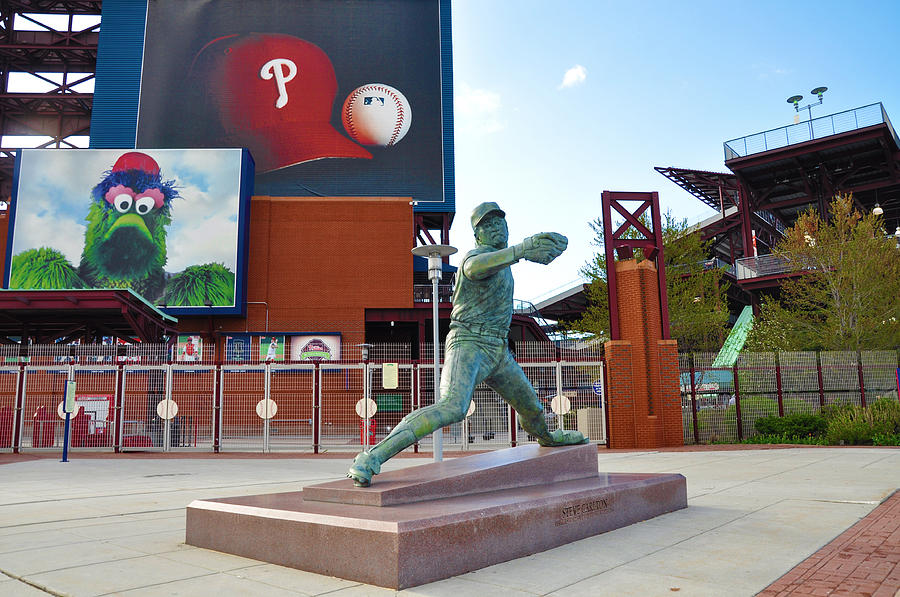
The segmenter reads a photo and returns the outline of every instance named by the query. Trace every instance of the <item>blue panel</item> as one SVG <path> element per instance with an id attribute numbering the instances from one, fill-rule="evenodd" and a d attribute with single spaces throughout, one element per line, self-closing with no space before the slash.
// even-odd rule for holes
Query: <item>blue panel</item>
<path id="1" fill-rule="evenodd" d="M 9 288 L 14 235 L 16 214 L 16 207 L 18 204 L 18 183 L 21 167 L 21 160 L 22 152 L 18 151 L 16 154 L 10 204 L 9 209 L 7 229 L 7 246 L 5 249 L 5 264 L 3 281 L 2 286 L 5 290 Z"/>
<path id="2" fill-rule="evenodd" d="M 451 9 L 450 0 L 440 0 L 440 32 L 441 54 L 442 106 L 443 161 L 444 183 L 444 204 L 434 211 L 455 213 L 455 169 L 454 146 L 453 83 Z"/>
<path id="3" fill-rule="evenodd" d="M 146 9 L 146 0 L 104 0 L 102 7 L 102 18 L 99 40 L 95 87 L 92 112 L 90 148 L 134 148 L 135 144 L 138 105 L 140 88 Z"/>

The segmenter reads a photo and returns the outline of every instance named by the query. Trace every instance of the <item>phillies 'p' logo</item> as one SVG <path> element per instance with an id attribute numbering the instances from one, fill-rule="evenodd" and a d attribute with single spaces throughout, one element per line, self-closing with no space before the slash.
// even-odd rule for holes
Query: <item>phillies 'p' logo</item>
<path id="1" fill-rule="evenodd" d="M 260 77 L 264 80 L 269 80 L 274 78 L 278 91 L 278 97 L 275 103 L 275 108 L 282 108 L 288 103 L 288 95 L 286 89 L 286 83 L 294 79 L 297 73 L 297 67 L 295 63 L 289 59 L 279 58 L 275 58 L 265 63 L 260 70 Z M 283 70 L 286 65 L 287 73 Z"/>

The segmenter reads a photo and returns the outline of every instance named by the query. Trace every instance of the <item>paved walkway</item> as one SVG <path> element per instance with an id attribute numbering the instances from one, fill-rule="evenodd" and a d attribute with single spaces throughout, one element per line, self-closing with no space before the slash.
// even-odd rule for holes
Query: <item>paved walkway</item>
<path id="1" fill-rule="evenodd" d="M 678 472 L 687 476 L 689 508 L 558 548 L 401 592 L 405 595 L 440 596 L 684 595 L 737 596 L 789 594 L 825 594 L 864 595 L 875 585 L 863 585 L 860 573 L 883 574 L 879 587 L 867 594 L 889 594 L 897 577 L 898 497 L 893 493 L 900 485 L 900 450 L 877 448 L 787 448 L 686 451 L 599 451 L 600 470 L 612 472 Z M 157 458 L 75 454 L 69 464 L 48 458 L 33 458 L 0 466 L 0 593 L 3 597 L 61 595 L 179 595 L 223 597 L 233 595 L 328 595 L 337 597 L 391 595 L 394 591 L 290 569 L 184 545 L 185 507 L 193 499 L 288 491 L 341 476 L 351 460 L 349 454 L 339 458 Z M 836 584 L 816 587 L 818 592 L 799 592 L 824 571 Z M 390 460 L 385 469 L 413 466 L 426 462 L 415 457 Z M 825 546 L 825 555 L 816 560 L 810 557 Z"/>
<path id="2" fill-rule="evenodd" d="M 819 595 L 890 597 L 900 594 L 900 491 L 888 499 L 867 516 L 786 574 L 759 595 L 766 597 L 806 596 Z"/>

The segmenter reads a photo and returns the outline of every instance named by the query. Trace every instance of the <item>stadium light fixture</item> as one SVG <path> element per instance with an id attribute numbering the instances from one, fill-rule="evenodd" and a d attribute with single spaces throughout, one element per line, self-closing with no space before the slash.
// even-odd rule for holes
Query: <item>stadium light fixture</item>
<path id="1" fill-rule="evenodd" d="M 883 215 L 884 211 L 880 204 L 876 202 L 874 209 L 873 208 L 872 212 L 874 215 L 879 216 Z"/>
<path id="2" fill-rule="evenodd" d="M 434 384 L 434 402 L 437 403 L 440 397 L 440 350 L 439 327 L 439 295 L 438 284 L 441 279 L 443 270 L 442 258 L 456 253 L 457 249 L 451 245 L 435 244 L 416 247 L 412 249 L 413 256 L 428 257 L 428 276 L 432 283 L 433 340 Z M 433 431 L 433 458 L 436 463 L 442 461 L 442 428 Z"/>
<path id="3" fill-rule="evenodd" d="M 810 139 L 813 138 L 811 122 L 811 107 L 823 103 L 823 94 L 829 89 L 824 86 L 820 86 L 809 91 L 812 95 L 817 97 L 818 102 L 812 102 L 805 106 L 801 107 L 799 106 L 799 102 L 803 99 L 803 95 L 794 95 L 788 98 L 786 101 L 794 106 L 795 112 L 794 122 L 799 124 L 799 111 L 802 109 L 806 109 L 808 113 L 810 125 Z"/>

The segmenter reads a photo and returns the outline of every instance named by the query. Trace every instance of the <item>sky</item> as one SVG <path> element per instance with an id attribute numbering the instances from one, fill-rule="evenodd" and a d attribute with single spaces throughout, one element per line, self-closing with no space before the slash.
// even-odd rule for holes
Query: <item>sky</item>
<path id="1" fill-rule="evenodd" d="M 537 303 L 580 282 L 580 270 L 596 251 L 589 223 L 600 215 L 601 191 L 658 191 L 662 208 L 693 224 L 715 214 L 712 210 L 653 170 L 653 166 L 672 166 L 724 172 L 724 141 L 794 123 L 794 109 L 785 99 L 802 94 L 801 107 L 817 100 L 808 92 L 819 85 L 828 87 L 822 103 L 811 108 L 813 118 L 879 102 L 900 127 L 900 83 L 896 63 L 900 50 L 900 0 L 818 1 L 661 1 L 611 2 L 603 0 L 452 0 L 456 214 L 450 240 L 461 252 L 450 259 L 454 265 L 474 244 L 468 214 L 481 201 L 497 201 L 507 213 L 511 244 L 540 231 L 556 231 L 569 237 L 568 251 L 548 266 L 523 262 L 514 266 L 517 298 Z"/>
<path id="2" fill-rule="evenodd" d="M 481 201 L 496 201 L 507 213 L 511 244 L 540 231 L 556 231 L 569 237 L 568 251 L 548 266 L 526 263 L 515 264 L 516 298 L 537 302 L 580 282 L 579 270 L 596 251 L 588 222 L 600 216 L 601 191 L 658 191 L 662 210 L 695 223 L 716 213 L 652 169 L 658 165 L 724 172 L 724 141 L 794 123 L 794 109 L 785 99 L 796 94 L 804 95 L 800 107 L 819 100 L 809 90 L 826 85 L 822 103 L 811 108 L 813 119 L 881 101 L 897 129 L 900 124 L 900 78 L 896 61 L 900 51 L 900 1 L 776 1 L 686 2 L 575 0 L 452 0 L 457 215 L 451 230 L 451 243 L 460 249 L 452 264 L 474 245 L 468 216 Z"/>

